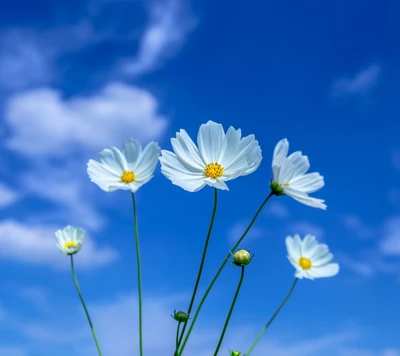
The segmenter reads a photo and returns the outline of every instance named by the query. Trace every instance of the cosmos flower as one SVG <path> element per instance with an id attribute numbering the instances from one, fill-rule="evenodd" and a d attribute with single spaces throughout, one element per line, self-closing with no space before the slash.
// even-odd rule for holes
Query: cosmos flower
<path id="1" fill-rule="evenodd" d="M 123 143 L 122 151 L 115 147 L 107 148 L 100 152 L 99 157 L 99 162 L 89 159 L 87 171 L 91 181 L 98 185 L 101 189 L 107 192 L 112 192 L 119 189 L 126 190 L 131 190 L 132 193 L 136 192 L 141 186 L 149 181 L 153 176 L 154 171 L 157 164 L 160 151 L 158 144 L 154 142 L 150 142 L 143 150 L 139 141 L 134 139 L 129 139 Z"/>
<path id="2" fill-rule="evenodd" d="M 297 151 L 288 156 L 289 144 L 287 139 L 281 139 L 274 149 L 272 166 L 273 174 L 273 179 L 270 186 L 274 194 L 279 196 L 283 195 L 287 195 L 300 202 L 306 205 L 326 210 L 326 205 L 324 204 L 324 200 L 310 197 L 308 194 L 316 191 L 320 189 L 324 186 L 324 178 L 318 173 L 306 173 L 310 167 L 310 164 L 307 156 L 302 155 L 301 151 Z"/>
<path id="3" fill-rule="evenodd" d="M 171 141 L 174 153 L 163 149 L 160 159 L 162 173 L 176 185 L 190 192 L 198 191 L 207 185 L 224 190 L 229 190 L 225 182 L 254 172 L 260 164 L 262 159 L 261 150 L 253 135 L 241 138 L 241 130 L 230 127 L 225 134 L 222 125 L 209 120 L 207 123 L 200 126 L 198 133 L 196 146 L 185 130 L 181 129 Z"/>
<path id="4" fill-rule="evenodd" d="M 295 275 L 298 279 L 306 278 L 311 279 L 327 277 L 331 277 L 335 275 L 339 272 L 339 265 L 336 263 L 329 263 L 333 258 L 333 254 L 329 252 L 329 249 L 327 245 L 318 243 L 315 237 L 309 234 L 305 236 L 303 240 L 301 240 L 300 236 L 296 234 L 293 239 L 290 235 L 286 239 L 286 246 L 289 260 L 296 270 Z"/>
<path id="5" fill-rule="evenodd" d="M 57 245 L 61 252 L 67 255 L 72 255 L 80 251 L 84 240 L 85 230 L 78 228 L 68 225 L 63 230 L 58 229 L 55 233 L 57 240 Z"/>

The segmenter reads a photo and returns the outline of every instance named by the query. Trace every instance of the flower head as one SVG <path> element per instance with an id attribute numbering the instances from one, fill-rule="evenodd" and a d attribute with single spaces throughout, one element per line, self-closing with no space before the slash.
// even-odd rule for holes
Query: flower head
<path id="1" fill-rule="evenodd" d="M 225 190 L 229 190 L 225 182 L 254 172 L 260 164 L 262 159 L 260 147 L 252 134 L 241 139 L 241 129 L 236 130 L 231 126 L 225 134 L 221 124 L 218 124 L 212 121 L 206 123 L 201 125 L 198 133 L 196 146 L 185 130 L 181 129 L 171 141 L 174 152 L 163 150 L 160 159 L 162 173 L 175 184 L 188 191 L 193 192 L 200 190 L 206 185 Z"/>
<path id="2" fill-rule="evenodd" d="M 84 240 L 85 230 L 68 225 L 63 230 L 58 229 L 55 233 L 57 240 L 57 245 L 61 252 L 67 255 L 71 255 L 77 253 L 81 248 Z"/>
<path id="3" fill-rule="evenodd" d="M 189 317 L 190 316 L 186 313 L 182 311 L 178 311 L 177 313 L 174 309 L 174 315 L 172 316 L 175 320 L 179 322 L 179 323 L 188 321 Z"/>
<path id="4" fill-rule="evenodd" d="M 143 150 L 139 141 L 134 139 L 129 139 L 123 143 L 122 151 L 115 147 L 107 148 L 100 152 L 99 157 L 99 162 L 89 159 L 87 171 L 91 181 L 98 185 L 101 189 L 107 192 L 112 192 L 119 189 L 126 190 L 130 190 L 134 193 L 144 184 L 148 182 L 153 177 L 153 173 L 157 164 L 160 151 L 159 146 L 154 142 L 149 143 Z"/>
<path id="5" fill-rule="evenodd" d="M 272 191 L 277 195 L 287 195 L 300 202 L 306 205 L 323 209 L 327 209 L 323 199 L 311 198 L 308 194 L 316 191 L 320 189 L 324 186 L 324 178 L 318 173 L 306 173 L 310 167 L 310 164 L 307 156 L 302 155 L 301 151 L 297 151 L 288 156 L 289 144 L 287 139 L 281 139 L 274 149 L 272 167 L 274 177 L 271 186 Z"/>
<path id="6" fill-rule="evenodd" d="M 336 263 L 329 263 L 333 258 L 333 254 L 329 252 L 329 249 L 327 245 L 318 243 L 315 237 L 308 234 L 302 241 L 299 235 L 295 235 L 293 239 L 290 235 L 286 239 L 286 244 L 289 260 L 296 270 L 295 277 L 300 279 L 305 278 L 312 279 L 316 278 L 329 277 L 336 275 L 339 271 L 339 265 Z"/>
<path id="7" fill-rule="evenodd" d="M 238 250 L 233 256 L 233 264 L 234 264 L 238 266 L 243 266 L 248 265 L 251 261 L 253 257 L 249 254 L 251 253 L 245 250 Z"/>

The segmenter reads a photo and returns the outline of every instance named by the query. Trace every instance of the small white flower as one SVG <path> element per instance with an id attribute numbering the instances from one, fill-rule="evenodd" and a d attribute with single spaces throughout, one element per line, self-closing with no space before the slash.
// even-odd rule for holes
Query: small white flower
<path id="1" fill-rule="evenodd" d="M 312 279 L 316 278 L 329 277 L 336 275 L 339 271 L 339 265 L 336 263 L 329 263 L 333 258 L 333 254 L 329 252 L 328 246 L 324 244 L 319 244 L 315 237 L 309 234 L 305 236 L 304 240 L 302 241 L 299 235 L 295 234 L 293 239 L 291 236 L 286 237 L 286 246 L 289 260 L 296 270 L 295 277 L 300 279 L 305 278 Z"/>
<path id="2" fill-rule="evenodd" d="M 107 192 L 112 192 L 119 189 L 126 190 L 130 190 L 134 193 L 144 184 L 148 182 L 153 176 L 154 171 L 157 164 L 160 153 L 160 149 L 156 142 L 150 142 L 143 150 L 139 141 L 134 139 L 129 139 L 123 143 L 122 151 L 115 147 L 107 148 L 100 152 L 99 157 L 99 162 L 89 159 L 87 171 L 91 181 L 98 185 L 101 189 Z"/>
<path id="3" fill-rule="evenodd" d="M 271 184 L 272 191 L 277 195 L 287 195 L 300 202 L 306 205 L 326 210 L 326 205 L 324 204 L 324 200 L 310 197 L 308 194 L 316 191 L 320 189 L 324 186 L 324 178 L 318 172 L 305 174 L 310 167 L 308 157 L 297 151 L 288 156 L 289 144 L 287 139 L 281 139 L 274 149 L 272 166 L 273 174 L 273 180 Z"/>
<path id="4" fill-rule="evenodd" d="M 241 129 L 236 130 L 231 126 L 225 134 L 222 125 L 209 120 L 207 123 L 200 126 L 198 133 L 196 146 L 185 130 L 181 129 L 171 141 L 174 152 L 163 150 L 160 159 L 162 173 L 176 185 L 190 192 L 198 191 L 207 185 L 224 190 L 229 190 L 225 182 L 254 172 L 260 164 L 262 159 L 261 150 L 253 135 L 251 135 L 241 138 Z"/>
<path id="5" fill-rule="evenodd" d="M 71 255 L 77 253 L 81 248 L 84 240 L 85 230 L 68 225 L 64 229 L 55 231 L 55 233 L 57 240 L 57 245 L 61 252 L 67 255 Z"/>

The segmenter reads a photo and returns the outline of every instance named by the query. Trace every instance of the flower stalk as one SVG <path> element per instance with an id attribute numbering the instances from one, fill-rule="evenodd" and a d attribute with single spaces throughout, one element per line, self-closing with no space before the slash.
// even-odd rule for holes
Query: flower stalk
<path id="1" fill-rule="evenodd" d="M 218 352 L 220 348 L 226 332 L 229 322 L 235 306 L 236 302 L 243 281 L 245 268 L 242 264 L 241 269 L 241 274 L 240 278 L 234 297 L 230 308 L 224 325 L 223 329 L 221 333 L 220 338 L 213 356 L 217 356 Z"/>
<path id="2" fill-rule="evenodd" d="M 264 327 L 259 334 L 249 349 L 245 354 L 247 356 L 251 355 L 250 354 L 253 350 L 260 339 L 279 313 L 286 303 L 290 297 L 297 283 L 298 279 L 296 277 L 288 293 L 285 298 L 282 302 L 280 306 L 278 308 Z"/>
<path id="3" fill-rule="evenodd" d="M 80 289 L 76 275 L 74 264 L 73 256 L 71 253 L 70 257 L 72 274 L 75 286 L 79 297 L 86 315 L 88 322 L 90 326 L 91 330 L 96 346 L 99 356 L 102 356 L 102 353 L 100 347 L 90 316 L 87 308 L 81 293 Z"/>
<path id="4" fill-rule="evenodd" d="M 243 240 L 255 222 L 264 207 L 268 201 L 274 194 L 271 191 L 268 196 L 264 200 L 256 212 L 254 216 L 246 229 L 242 235 L 231 249 L 218 270 L 205 292 L 193 317 L 191 324 L 178 354 L 178 356 L 181 356 L 191 333 L 201 309 L 208 295 L 225 266 L 233 252 L 239 245 Z"/>

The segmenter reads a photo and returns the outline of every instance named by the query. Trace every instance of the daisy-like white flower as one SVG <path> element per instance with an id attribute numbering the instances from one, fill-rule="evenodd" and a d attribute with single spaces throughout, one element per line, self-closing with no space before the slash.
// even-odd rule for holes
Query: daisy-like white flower
<path id="1" fill-rule="evenodd" d="M 329 263 L 333 258 L 333 254 L 331 254 L 327 245 L 318 243 L 315 237 L 309 234 L 308 233 L 302 241 L 299 235 L 295 234 L 293 239 L 290 235 L 286 239 L 286 246 L 289 260 L 296 270 L 295 277 L 300 279 L 305 278 L 312 279 L 326 277 L 331 277 L 335 275 L 339 272 L 339 265 L 336 263 Z"/>
<path id="2" fill-rule="evenodd" d="M 288 156 L 289 144 L 288 139 L 281 139 L 274 149 L 272 166 L 273 174 L 273 179 L 270 186 L 273 192 L 278 196 L 285 195 L 291 196 L 294 199 L 306 205 L 326 210 L 326 205 L 324 204 L 324 200 L 310 197 L 308 194 L 316 191 L 320 189 L 324 186 L 324 178 L 318 173 L 306 173 L 310 167 L 310 164 L 307 156 L 303 155 L 301 151 L 296 151 Z"/>
<path id="3" fill-rule="evenodd" d="M 230 126 L 225 135 L 222 125 L 209 120 L 207 123 L 201 125 L 198 132 L 197 147 L 185 130 L 181 129 L 171 141 L 174 152 L 163 150 L 160 159 L 162 173 L 176 185 L 190 192 L 198 191 L 207 185 L 224 190 L 229 190 L 225 182 L 254 172 L 260 165 L 262 158 L 260 147 L 253 134 L 242 138 L 240 129 L 237 130 Z"/>
<path id="4" fill-rule="evenodd" d="M 119 189 L 126 190 L 130 190 L 134 193 L 144 184 L 148 182 L 153 176 L 154 171 L 157 164 L 160 153 L 160 149 L 157 143 L 151 142 L 142 150 L 140 142 L 134 139 L 129 139 L 123 143 L 122 151 L 115 147 L 107 148 L 100 152 L 99 157 L 99 162 L 89 159 L 87 171 L 91 181 L 98 185 L 101 189 L 107 192 L 112 192 Z"/>
<path id="5" fill-rule="evenodd" d="M 77 253 L 81 248 L 84 240 L 85 230 L 68 225 L 63 230 L 58 229 L 55 233 L 57 240 L 57 245 L 61 252 L 67 255 L 71 255 Z"/>

